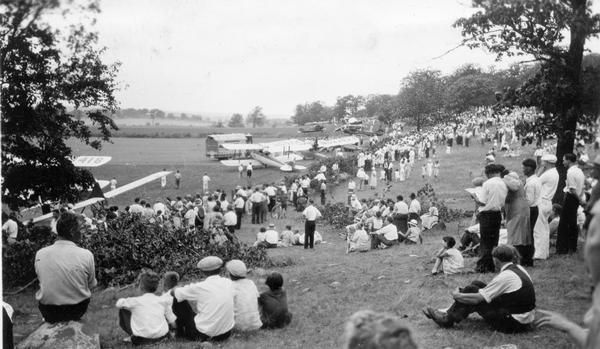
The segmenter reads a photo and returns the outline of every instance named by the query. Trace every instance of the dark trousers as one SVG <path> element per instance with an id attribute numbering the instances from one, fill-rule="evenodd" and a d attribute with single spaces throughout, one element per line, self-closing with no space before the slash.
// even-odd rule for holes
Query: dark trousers
<path id="1" fill-rule="evenodd" d="M 14 347 L 13 334 L 13 324 L 5 308 L 4 307 L 2 308 L 3 312 L 3 318 L 2 322 L 3 328 L 3 343 L 2 348 L 9 349 L 13 349 Z"/>
<path id="2" fill-rule="evenodd" d="M 119 309 L 119 325 L 126 333 L 130 335 L 131 340 L 132 344 L 136 345 L 140 345 L 149 344 L 155 343 L 164 339 L 168 336 L 168 333 L 163 336 L 159 338 L 147 338 L 134 335 L 131 328 L 131 311 L 126 309 Z"/>
<path id="3" fill-rule="evenodd" d="M 515 320 L 507 309 L 500 308 L 492 302 L 492 303 L 483 302 L 475 305 L 470 305 L 458 302 L 455 301 L 447 312 L 449 320 L 455 323 L 459 322 L 469 316 L 469 314 L 476 312 L 490 325 L 497 331 L 507 333 L 512 333 L 523 332 L 529 329 L 529 325 L 523 324 Z M 469 285 L 461 289 L 460 288 L 461 293 L 477 293 L 479 289 L 483 288 L 487 285 L 480 281 L 474 281 Z"/>
<path id="4" fill-rule="evenodd" d="M 382 243 L 387 246 L 392 246 L 398 244 L 398 240 L 387 240 L 383 234 L 372 234 L 371 237 L 371 248 L 376 250 L 380 243 Z"/>
<path id="5" fill-rule="evenodd" d="M 176 322 L 177 326 L 177 337 L 185 338 L 190 340 L 201 341 L 223 341 L 229 338 L 231 334 L 231 330 L 217 336 L 211 337 L 198 331 L 195 325 L 194 318 L 196 314 L 187 301 L 177 302 L 174 298 L 172 309 L 177 318 Z"/>
<path id="6" fill-rule="evenodd" d="M 557 232 L 556 249 L 556 254 L 564 254 L 577 251 L 577 241 L 579 233 L 577 223 L 577 211 L 579 204 L 579 199 L 574 195 L 570 193 L 565 194 L 563 209 L 561 214 Z"/>
<path id="7" fill-rule="evenodd" d="M 393 218 L 393 223 L 396 227 L 399 232 L 406 233 L 408 229 L 408 218 L 409 216 L 405 214 L 395 214 Z"/>
<path id="8" fill-rule="evenodd" d="M 275 205 L 276 201 L 276 197 L 274 196 L 269 196 L 268 212 L 269 211 L 270 213 Z"/>
<path id="9" fill-rule="evenodd" d="M 261 203 L 252 203 L 252 224 L 260 224 L 261 222 Z"/>
<path id="10" fill-rule="evenodd" d="M 500 231 L 502 217 L 500 211 L 483 211 L 478 214 L 480 225 L 480 258 L 477 262 L 476 271 L 481 273 L 492 272 L 496 271 L 492 256 L 492 249 L 498 245 L 499 235 L 499 229 Z"/>
<path id="11" fill-rule="evenodd" d="M 526 266 L 532 267 L 534 263 L 533 262 L 533 256 L 535 251 L 533 234 L 533 230 L 539 214 L 539 211 L 537 206 L 533 207 L 530 207 L 530 225 L 529 236 L 531 240 L 531 245 L 519 245 L 515 246 L 521 255 L 521 265 Z"/>
<path id="12" fill-rule="evenodd" d="M 314 235 L 316 226 L 316 222 L 314 221 L 310 221 L 306 220 L 305 225 L 304 247 L 306 250 L 308 247 L 313 248 L 314 248 Z"/>
<path id="13" fill-rule="evenodd" d="M 321 205 L 325 205 L 326 201 L 326 194 L 325 190 L 321 190 L 320 193 Z"/>
<path id="14" fill-rule="evenodd" d="M 76 321 L 80 319 L 84 315 L 87 310 L 90 300 L 89 298 L 77 304 L 71 305 L 45 305 L 40 302 L 38 306 L 41 313 L 45 321 L 49 323 L 66 322 L 73 320 Z"/>
<path id="15" fill-rule="evenodd" d="M 413 212 L 409 212 L 408 221 L 409 219 L 409 221 L 414 219 L 415 220 L 419 221 L 420 219 L 420 218 L 419 214 Z"/>
<path id="16" fill-rule="evenodd" d="M 235 210 L 237 218 L 237 222 L 235 227 L 236 229 L 240 229 L 241 227 L 241 223 L 244 209 L 242 208 L 236 208 Z"/>

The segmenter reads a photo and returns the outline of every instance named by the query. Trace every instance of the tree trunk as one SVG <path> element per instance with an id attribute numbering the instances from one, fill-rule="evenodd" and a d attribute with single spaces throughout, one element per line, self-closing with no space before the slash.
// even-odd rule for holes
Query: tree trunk
<path id="1" fill-rule="evenodd" d="M 563 73 L 563 78 L 566 83 L 564 89 L 564 96 L 561 101 L 558 114 L 559 124 L 557 135 L 557 169 L 559 173 L 559 184 L 553 202 L 562 202 L 563 192 L 566 176 L 566 169 L 563 164 L 562 159 L 565 154 L 573 153 L 574 143 L 576 134 L 577 124 L 583 113 L 582 104 L 582 97 L 581 74 L 584 46 L 587 35 L 586 14 L 586 0 L 572 0 L 571 2 L 573 9 L 573 20 L 570 27 L 570 41 L 569 50 L 566 58 L 566 62 L 560 62 L 561 69 Z"/>

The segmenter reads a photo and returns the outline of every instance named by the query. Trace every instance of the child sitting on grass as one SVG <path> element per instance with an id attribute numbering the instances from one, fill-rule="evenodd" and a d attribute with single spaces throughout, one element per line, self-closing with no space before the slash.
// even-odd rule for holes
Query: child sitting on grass
<path id="1" fill-rule="evenodd" d="M 234 315 L 235 329 L 242 331 L 250 331 L 260 329 L 262 325 L 258 308 L 258 301 L 259 293 L 257 288 L 253 281 L 246 278 L 247 273 L 247 269 L 244 263 L 240 260 L 232 260 L 226 263 L 225 267 L 233 284 L 234 290 Z"/>
<path id="2" fill-rule="evenodd" d="M 262 328 L 280 328 L 284 327 L 290 323 L 292 319 L 292 315 L 288 310 L 286 291 L 282 289 L 283 283 L 283 279 L 282 275 L 276 272 L 272 272 L 266 279 L 265 283 L 269 288 L 269 290 L 261 293 L 258 299 Z"/>
<path id="3" fill-rule="evenodd" d="M 285 230 L 281 233 L 280 238 L 280 242 L 278 243 L 278 247 L 289 247 L 293 245 L 294 243 L 294 232 L 292 231 L 292 227 L 291 225 L 287 225 Z"/>
<path id="4" fill-rule="evenodd" d="M 418 226 L 418 224 L 417 220 L 413 219 L 408 222 L 408 224 L 409 228 L 405 234 L 399 231 L 398 234 L 399 238 L 399 242 L 403 242 L 402 241 L 406 244 L 417 244 L 420 240 L 422 244 L 422 242 L 420 234 L 421 234 L 421 230 Z"/>
<path id="5" fill-rule="evenodd" d="M 139 275 L 139 289 L 143 295 L 136 297 L 122 298 L 117 301 L 116 306 L 119 310 L 119 324 L 122 329 L 130 335 L 130 340 L 134 345 L 138 345 L 154 343 L 168 337 L 169 329 L 169 324 L 174 324 L 176 319 L 172 311 L 171 306 L 166 297 L 157 296 L 155 293 L 158 287 L 160 279 L 158 275 L 151 271 L 146 271 Z"/>
<path id="6" fill-rule="evenodd" d="M 464 260 L 461 252 L 454 248 L 456 242 L 454 238 L 446 235 L 443 239 L 443 248 L 436 254 L 435 259 L 435 264 L 432 270 L 432 275 L 434 275 L 442 272 L 447 275 L 455 274 L 461 272 L 464 267 Z"/>

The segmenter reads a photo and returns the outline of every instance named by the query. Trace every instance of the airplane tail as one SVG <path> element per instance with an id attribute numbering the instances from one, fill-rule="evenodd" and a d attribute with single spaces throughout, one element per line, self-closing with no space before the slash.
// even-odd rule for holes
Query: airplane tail
<path id="1" fill-rule="evenodd" d="M 98 182 L 95 181 L 90 195 L 89 198 L 105 198 L 104 195 L 104 194 L 98 183 Z"/>

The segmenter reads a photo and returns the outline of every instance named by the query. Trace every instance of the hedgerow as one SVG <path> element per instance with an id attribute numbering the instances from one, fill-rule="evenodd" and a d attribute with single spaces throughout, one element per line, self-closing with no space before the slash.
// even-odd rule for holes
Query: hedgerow
<path id="1" fill-rule="evenodd" d="M 111 221 L 105 230 L 86 236 L 81 243 L 82 247 L 89 249 L 94 254 L 96 265 L 96 275 L 100 286 L 107 286 L 128 284 L 134 281 L 142 269 L 149 268 L 159 273 L 172 270 L 187 278 L 198 276 L 197 261 L 206 256 L 213 255 L 221 257 L 225 262 L 232 259 L 242 259 L 248 267 L 268 267 L 269 261 L 266 251 L 235 242 L 228 242 L 222 245 L 211 244 L 207 234 L 195 231 L 191 232 L 183 228 L 175 229 L 169 226 L 152 223 L 135 215 L 125 215 Z M 13 245 L 5 246 L 3 253 L 3 280 L 5 287 L 13 287 L 25 284 L 35 278 L 34 261 L 36 251 L 54 241 L 50 234 L 43 238 L 35 238 L 19 241 Z"/>

